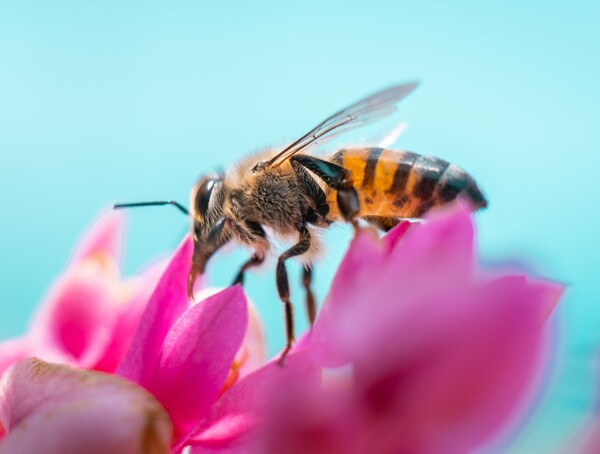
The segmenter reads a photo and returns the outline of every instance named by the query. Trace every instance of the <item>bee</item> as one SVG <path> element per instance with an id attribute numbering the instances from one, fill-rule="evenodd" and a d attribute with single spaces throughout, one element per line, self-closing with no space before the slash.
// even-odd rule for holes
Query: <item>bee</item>
<path id="1" fill-rule="evenodd" d="M 364 98 L 330 116 L 299 138 L 281 150 L 267 150 L 244 158 L 226 173 L 203 176 L 193 189 L 191 199 L 192 234 L 194 249 L 188 284 L 189 296 L 193 298 L 194 281 L 205 271 L 208 260 L 224 245 L 231 242 L 242 243 L 254 252 L 242 266 L 233 283 L 243 283 L 245 271 L 261 264 L 271 249 L 272 236 L 292 240 L 292 245 L 278 257 L 276 268 L 276 286 L 283 305 L 285 318 L 286 345 L 280 357 L 280 363 L 292 347 L 294 339 L 293 307 L 291 303 L 286 261 L 296 257 L 303 265 L 303 286 L 306 291 L 306 303 L 308 318 L 312 326 L 316 315 L 315 299 L 311 289 L 313 262 L 322 244 L 317 232 L 337 222 L 349 222 L 358 230 L 357 218 L 388 231 L 405 218 L 421 218 L 428 210 L 448 203 L 460 196 L 466 198 L 475 210 L 486 207 L 487 201 L 473 178 L 461 168 L 442 159 L 410 152 L 373 147 L 343 148 L 325 156 L 312 152 L 310 147 L 341 132 L 365 124 L 395 111 L 397 103 L 416 88 L 416 82 L 391 87 Z M 172 201 L 117 204 L 116 208 L 136 206 L 173 204 L 186 213 L 184 206 Z"/>

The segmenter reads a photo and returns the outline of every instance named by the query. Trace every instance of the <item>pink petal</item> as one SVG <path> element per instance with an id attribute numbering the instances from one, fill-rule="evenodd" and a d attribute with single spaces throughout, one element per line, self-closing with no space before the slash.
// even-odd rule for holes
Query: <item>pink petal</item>
<path id="1" fill-rule="evenodd" d="M 220 397 L 211 410 L 181 441 L 176 449 L 185 446 L 187 438 L 192 438 L 192 453 L 196 454 L 217 452 L 222 453 L 230 453 L 257 452 L 255 448 L 262 434 L 262 426 L 265 422 L 266 412 L 272 401 L 273 393 L 278 389 L 286 390 L 291 381 L 304 383 L 306 386 L 317 387 L 320 381 L 320 370 L 307 353 L 307 351 L 289 354 L 282 369 L 273 361 L 244 377 Z"/>
<path id="2" fill-rule="evenodd" d="M 537 297 L 532 299 L 540 304 L 538 311 L 540 315 L 540 323 L 544 323 L 554 310 L 559 300 L 563 295 L 565 290 L 565 286 L 556 282 L 529 279 L 528 282 L 529 286 L 533 292 L 537 292 Z"/>
<path id="3" fill-rule="evenodd" d="M 268 420 L 257 441 L 257 449 L 253 452 L 270 453 L 302 454 L 307 453 L 340 454 L 379 453 L 387 451 L 378 451 L 361 442 L 361 430 L 365 423 L 363 414 L 355 407 L 346 390 L 322 389 L 300 382 L 296 379 L 277 389 L 273 389 L 270 398 L 272 403 L 267 414 Z M 401 446 L 397 446 L 395 452 L 403 452 Z"/>
<path id="4" fill-rule="evenodd" d="M 102 265 L 92 260 L 72 267 L 56 282 L 37 313 L 32 323 L 30 338 L 32 350 L 38 356 L 46 360 L 63 362 L 88 368 L 93 367 L 103 355 L 111 340 L 112 332 L 117 319 L 118 311 L 114 301 L 117 282 L 114 275 L 106 272 Z"/>
<path id="5" fill-rule="evenodd" d="M 75 250 L 71 260 L 72 265 L 82 262 L 84 260 L 93 256 L 104 256 L 110 259 L 116 263 L 120 263 L 125 227 L 125 218 L 122 212 L 114 210 L 109 210 L 102 214 L 95 222 L 84 236 Z"/>
<path id="6" fill-rule="evenodd" d="M 29 356 L 30 356 L 30 346 L 28 340 L 24 338 L 18 338 L 5 341 L 0 344 L 0 378 L 5 370 L 9 368 L 14 363 Z"/>
<path id="7" fill-rule="evenodd" d="M 155 288 L 166 267 L 167 262 L 159 262 L 148 269 L 139 276 L 130 279 L 122 284 L 124 301 L 118 301 L 118 306 L 113 309 L 119 313 L 111 336 L 111 340 L 105 351 L 103 356 L 94 367 L 95 370 L 114 372 L 124 357 L 138 328 L 142 315 Z"/>
<path id="8" fill-rule="evenodd" d="M 144 453 L 149 452 L 168 453 L 171 436 L 171 424 L 165 411 L 153 397 L 140 387 L 114 376 L 47 363 L 36 359 L 27 359 L 18 363 L 9 370 L 1 382 L 0 418 L 9 432 L 0 443 L 0 453 L 12 454 L 42 452 L 48 454 L 58 453 Z"/>
<path id="9" fill-rule="evenodd" d="M 351 305 L 361 304 L 361 300 L 358 296 L 364 289 L 371 289 L 376 276 L 382 273 L 382 269 L 385 265 L 384 251 L 379 243 L 367 232 L 363 232 L 353 240 L 348 251 L 342 261 L 334 278 L 328 295 L 319 313 L 315 324 L 311 333 L 301 337 L 294 349 L 304 349 L 310 344 L 313 353 L 320 356 L 322 361 L 328 366 L 333 367 L 341 365 L 349 361 L 344 342 L 338 340 L 338 335 L 343 329 L 340 324 L 340 312 L 345 313 L 351 310 Z M 351 334 L 354 330 L 348 326 Z"/>
<path id="10" fill-rule="evenodd" d="M 338 297 L 338 293 L 345 294 L 341 290 L 348 282 L 352 283 L 354 287 L 368 286 L 372 279 L 374 269 L 377 269 L 383 265 L 383 249 L 379 243 L 367 232 L 362 232 L 357 237 L 352 240 L 351 244 L 338 269 L 331 286 L 330 292 L 324 304 L 325 308 L 329 305 L 339 304 L 343 306 L 345 303 Z"/>
<path id="11" fill-rule="evenodd" d="M 541 313 L 546 310 L 543 298 L 547 297 L 547 289 L 529 285 L 522 277 L 507 277 L 486 286 L 448 294 L 439 297 L 404 303 L 423 306 L 423 311 L 382 328 L 379 338 L 370 338 L 372 353 L 368 358 L 365 351 L 355 364 L 357 384 L 364 394 L 370 411 L 394 416 L 394 421 L 403 428 L 396 441 L 418 452 L 467 452 L 491 437 L 532 399 L 528 393 L 534 379 L 539 378 L 540 357 L 544 351 L 545 336 L 541 332 Z M 380 433 L 377 438 L 388 439 Z"/>
<path id="12" fill-rule="evenodd" d="M 408 452 L 466 452 L 491 437 L 531 403 L 531 385 L 539 377 L 547 337 L 541 330 L 543 322 L 553 308 L 562 290 L 560 286 L 542 281 L 529 281 L 522 277 L 508 277 L 486 285 L 475 283 L 473 277 L 473 229 L 466 206 L 460 204 L 445 212 L 438 213 L 425 224 L 413 226 L 396 246 L 379 250 L 376 243 L 364 235 L 354 241 L 333 283 L 331 292 L 306 347 L 322 365 L 336 365 L 345 361 L 353 361 L 358 388 L 364 397 L 365 415 L 379 415 L 365 427 L 368 444 L 374 452 L 385 452 L 394 446 L 405 446 Z"/>
<path id="13" fill-rule="evenodd" d="M 324 318 L 327 313 L 331 310 L 336 310 L 336 305 L 345 306 L 343 295 L 347 292 L 344 289 L 348 282 L 352 283 L 354 287 L 360 287 L 364 285 L 368 285 L 372 282 L 373 270 L 378 269 L 385 264 L 382 245 L 367 232 L 363 231 L 353 239 L 336 273 L 326 300 L 325 300 L 322 308 L 319 312 L 316 324 L 322 323 L 319 318 Z"/>
<path id="14" fill-rule="evenodd" d="M 266 360 L 266 348 L 264 332 L 258 313 L 252 304 L 248 304 L 248 327 L 241 347 L 236 356 L 236 363 L 238 360 L 242 367 L 239 372 L 241 377 L 247 375 L 265 364 Z"/>
<path id="15" fill-rule="evenodd" d="M 364 233 L 353 241 L 333 281 L 330 292 L 317 320 L 312 337 L 318 346 L 315 350 L 330 367 L 343 364 L 356 349 L 369 349 L 368 339 L 379 332 L 381 324 L 393 323 L 397 318 L 406 318 L 404 313 L 423 309 L 401 303 L 406 299 L 441 293 L 462 286 L 469 280 L 473 265 L 473 228 L 467 207 L 459 204 L 448 210 L 440 212 L 426 223 L 413 225 L 389 254 L 389 243 L 380 244 Z"/>
<path id="16" fill-rule="evenodd" d="M 236 380 L 250 373 L 266 363 L 266 347 L 264 331 L 259 315 L 251 301 L 247 300 L 248 314 L 248 327 L 242 344 L 236 355 L 234 362 L 234 366 L 227 380 L 226 387 L 227 388 L 234 384 Z M 208 287 L 195 293 L 195 300 L 200 301 L 221 291 L 221 289 Z"/>
<path id="17" fill-rule="evenodd" d="M 117 370 L 118 374 L 135 382 L 147 387 L 151 384 L 155 375 L 155 369 L 158 365 L 160 350 L 170 328 L 189 305 L 187 290 L 187 280 L 191 264 L 193 245 L 190 239 L 186 237 L 174 254 L 151 297 L 141 318 L 138 329 L 124 358 Z"/>
<path id="18" fill-rule="evenodd" d="M 246 302 L 241 286 L 233 286 L 195 305 L 179 318 L 165 339 L 161 355 L 160 368 L 149 388 L 157 398 L 168 410 L 175 427 L 176 436 L 185 434 L 206 414 L 217 399 L 231 368 L 236 353 L 239 349 L 247 328 L 247 309 Z"/>
<path id="19" fill-rule="evenodd" d="M 393 251 L 383 274 L 379 279 L 394 281 L 399 288 L 420 288 L 424 290 L 432 288 L 432 280 L 435 280 L 435 287 L 442 288 L 447 285 L 453 286 L 457 283 L 461 284 L 470 277 L 473 270 L 474 248 L 474 230 L 468 205 L 459 203 L 434 213 L 425 223 L 415 225 L 408 231 L 403 239 Z"/>
<path id="20" fill-rule="evenodd" d="M 407 221 L 401 222 L 387 233 L 385 235 L 382 240 L 384 244 L 385 250 L 389 253 L 398 245 L 410 228 L 412 224 Z"/>

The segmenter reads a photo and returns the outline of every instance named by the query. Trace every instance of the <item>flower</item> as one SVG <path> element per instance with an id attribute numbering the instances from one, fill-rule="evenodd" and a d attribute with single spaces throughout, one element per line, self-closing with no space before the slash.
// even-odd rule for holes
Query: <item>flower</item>
<path id="1" fill-rule="evenodd" d="M 0 420 L 9 429 L 9 433 L 0 443 L 0 452 L 13 454 L 40 452 L 51 454 L 76 453 L 168 453 L 172 427 L 167 413 L 151 394 L 127 381 L 113 375 L 56 364 L 52 364 L 33 358 L 19 361 L 7 371 L 0 382 Z"/>
<path id="2" fill-rule="evenodd" d="M 174 442 L 181 438 L 218 396 L 239 379 L 264 363 L 264 340 L 261 325 L 253 309 L 248 306 L 240 288 L 231 288 L 207 298 L 199 304 L 191 306 L 187 295 L 177 291 L 181 278 L 185 283 L 190 264 L 190 241 L 185 239 L 166 269 L 163 263 L 154 266 L 140 276 L 124 281 L 119 280 L 116 264 L 121 250 L 124 220 L 120 213 L 110 212 L 101 217 L 79 245 L 68 268 L 55 284 L 36 315 L 29 333 L 22 338 L 7 341 L 0 345 L 0 374 L 20 359 L 35 356 L 49 361 L 114 373 L 118 366 L 120 374 L 150 390 L 169 411 L 175 430 Z M 0 421 L 0 440 L 6 434 Z"/>
<path id="3" fill-rule="evenodd" d="M 493 442 L 524 417 L 542 374 L 548 337 L 544 324 L 562 292 L 561 285 L 520 275 L 491 276 L 476 266 L 473 242 L 473 227 L 468 208 L 459 204 L 450 210 L 434 214 L 422 225 L 400 224 L 380 241 L 366 232 L 355 238 L 339 269 L 312 332 L 304 336 L 286 360 L 286 379 L 279 382 L 268 365 L 236 383 L 201 427 L 206 434 L 222 433 L 220 444 L 201 443 L 202 436 L 195 436 L 193 454 L 212 452 L 227 448 L 227 452 L 408 453 L 464 453 Z M 346 366 L 332 373 L 328 368 Z"/>
<path id="4" fill-rule="evenodd" d="M 219 397 L 232 384 L 227 382 L 232 373 L 232 365 L 241 348 L 247 332 L 248 314 L 246 299 L 240 286 L 233 286 L 213 295 L 194 305 L 190 305 L 187 290 L 187 277 L 190 271 L 193 244 L 187 237 L 173 256 L 149 301 L 129 349 L 115 373 L 142 386 L 152 393 L 168 412 L 174 427 L 173 444 L 185 443 L 192 428 L 208 413 Z"/>
<path id="5" fill-rule="evenodd" d="M 287 356 L 284 368 L 278 366 L 277 359 L 273 360 L 240 379 L 217 400 L 210 410 L 190 431 L 185 441 L 175 446 L 175 452 L 187 445 L 191 446 L 190 454 L 261 452 L 261 444 L 262 430 L 274 399 L 278 394 L 278 390 L 287 389 L 294 383 L 301 382 L 308 386 L 316 387 L 320 380 L 320 369 L 306 352 L 296 352 Z M 295 413 L 295 408 L 289 408 L 283 418 L 291 418 Z"/>
<path id="6" fill-rule="evenodd" d="M 468 208 L 461 203 L 448 210 L 431 215 L 423 226 L 402 223 L 380 241 L 365 231 L 355 238 L 340 267 L 313 329 L 301 338 L 280 368 L 273 361 L 260 367 L 248 358 L 258 350 L 252 342 L 259 331 L 249 331 L 247 303 L 240 286 L 230 287 L 190 306 L 186 288 L 193 250 L 192 242 L 186 238 L 172 257 L 151 296 L 116 374 L 147 389 L 167 413 L 173 432 L 160 429 L 162 446 L 169 445 L 175 454 L 189 445 L 191 454 L 223 452 L 424 453 L 462 453 L 489 446 L 526 415 L 542 376 L 548 337 L 545 323 L 563 291 L 561 285 L 523 275 L 497 275 L 480 269 L 474 260 L 473 227 Z M 13 410 L 28 403 L 10 396 L 18 395 L 19 379 L 27 392 L 37 383 L 47 399 L 32 399 L 27 413 L 36 428 L 36 415 L 46 415 L 48 401 L 60 434 L 68 418 L 68 394 L 35 373 L 16 374 L 21 362 L 4 376 L 13 384 L 0 391 L 0 420 L 9 429 L 3 446 L 27 446 L 28 440 L 14 432 L 28 427 Z M 82 421 L 95 419 L 96 406 L 90 404 L 90 415 L 78 414 Z"/>
<path id="7" fill-rule="evenodd" d="M 101 216 L 78 245 L 67 268 L 54 284 L 35 315 L 28 333 L 21 338 L 6 341 L 0 344 L 0 374 L 17 360 L 32 356 L 51 361 L 104 371 L 114 371 L 128 347 L 150 294 L 164 266 L 160 264 L 151 267 L 139 276 L 123 281 L 119 278 L 118 267 L 124 232 L 124 218 L 120 213 L 109 211 Z"/>
<path id="8" fill-rule="evenodd" d="M 123 359 L 117 368 L 115 380 L 120 381 L 124 378 L 146 389 L 164 410 L 172 430 L 168 445 L 187 442 L 188 432 L 206 415 L 217 400 L 242 375 L 239 371 L 248 369 L 246 363 L 256 368 L 257 353 L 262 351 L 257 321 L 248 330 L 248 310 L 246 300 L 240 286 L 230 287 L 190 306 L 187 293 L 187 281 L 193 248 L 192 242 L 186 238 L 171 259 L 149 300 L 141 317 L 134 336 Z M 11 385 L 0 393 L 9 398 L 15 390 L 19 392 L 18 383 L 21 379 L 33 389 L 34 384 L 52 394 L 54 375 L 31 373 L 19 375 L 17 366 L 6 374 Z M 13 433 L 22 420 L 11 420 L 12 408 L 23 404 L 18 399 L 16 404 L 8 403 L 8 416 L 2 419 L 7 430 L 6 443 L 0 446 L 26 447 L 25 439 Z M 45 415 L 54 422 L 54 406 L 47 410 L 45 399 L 30 402 L 31 410 L 26 413 Z M 50 398 L 61 410 L 69 408 L 71 396 L 66 387 Z M 102 408 L 108 416 L 109 407 L 94 403 L 91 407 L 91 415 L 79 415 L 82 419 L 98 417 Z M 83 381 L 95 376 L 78 373 Z M 52 364 L 52 370 L 66 370 Z M 64 424 L 59 413 L 57 425 Z M 69 415 L 65 415 L 65 420 L 71 420 Z M 35 432 L 26 432 L 30 437 Z M 237 364 L 232 368 L 237 357 Z"/>

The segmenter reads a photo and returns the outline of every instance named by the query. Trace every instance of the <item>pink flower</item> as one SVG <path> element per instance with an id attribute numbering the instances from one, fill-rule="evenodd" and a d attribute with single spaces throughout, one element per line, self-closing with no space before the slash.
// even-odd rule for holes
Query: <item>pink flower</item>
<path id="1" fill-rule="evenodd" d="M 168 453 L 172 432 L 172 427 L 167 413 L 150 393 L 121 378 L 109 374 L 84 370 L 62 365 L 48 363 L 34 358 L 20 361 L 9 369 L 0 382 L 0 421 L 8 428 L 9 434 L 0 443 L 0 454 L 42 453 L 49 454 L 82 453 Z"/>
<path id="2" fill-rule="evenodd" d="M 191 445 L 191 454 L 225 453 L 245 453 L 260 452 L 264 426 L 274 400 L 282 390 L 289 390 L 292 384 L 299 382 L 316 389 L 320 381 L 320 369 L 306 351 L 291 353 L 286 359 L 284 368 L 278 366 L 276 359 L 240 379 L 216 401 L 210 411 L 190 431 L 186 440 L 177 445 L 175 451 L 186 445 Z M 289 408 L 284 418 L 292 418 L 296 413 L 294 408 Z"/>
<path id="3" fill-rule="evenodd" d="M 111 211 L 101 216 L 77 247 L 66 270 L 53 285 L 33 320 L 30 330 L 24 337 L 0 343 L 0 374 L 17 360 L 31 356 L 90 369 L 113 371 L 122 358 L 132 338 L 148 298 L 161 272 L 162 265 L 152 267 L 139 276 L 123 281 L 119 278 L 118 267 L 124 231 L 124 217 L 119 213 Z"/>
<path id="4" fill-rule="evenodd" d="M 162 264 L 152 268 L 141 277 L 120 282 L 116 265 L 121 249 L 124 223 L 121 214 L 109 212 L 97 222 L 78 247 L 70 265 L 54 286 L 34 319 L 30 332 L 22 338 L 4 342 L 0 347 L 0 374 L 12 364 L 23 358 L 35 356 L 51 361 L 91 369 L 112 372 L 119 367 L 119 373 L 151 391 L 167 409 L 174 425 L 175 434 L 170 441 L 177 442 L 222 393 L 240 378 L 264 363 L 264 340 L 259 320 L 247 303 L 239 287 L 230 288 L 190 308 L 187 292 L 179 292 L 181 282 L 186 282 L 191 260 L 191 244 L 187 239 L 175 254 L 165 272 Z M 0 421 L 0 440 L 6 432 Z"/>
<path id="5" fill-rule="evenodd" d="M 322 420 L 320 401 L 334 400 L 327 409 L 331 416 L 317 426 L 322 432 L 328 445 L 339 439 L 340 425 L 353 428 L 351 438 L 354 452 L 467 452 L 490 440 L 522 413 L 531 402 L 531 390 L 538 384 L 547 338 L 542 326 L 562 293 L 562 287 L 550 282 L 528 278 L 524 275 L 485 277 L 474 261 L 473 227 L 467 206 L 458 205 L 452 209 L 432 216 L 425 225 L 399 226 L 379 243 L 364 233 L 354 241 L 338 272 L 307 347 L 322 366 L 352 365 L 352 384 L 350 393 L 329 395 L 328 399 L 302 399 L 302 393 L 295 394 L 291 400 Z M 286 428 L 278 428 L 273 441 L 275 448 L 286 439 Z M 300 426 L 316 430 L 307 416 Z M 298 434 L 299 426 L 288 426 L 292 435 Z M 348 437 L 340 445 L 347 452 Z"/>
<path id="6" fill-rule="evenodd" d="M 533 394 L 543 371 L 547 334 L 543 325 L 562 292 L 561 285 L 520 275 L 487 277 L 474 261 L 473 228 L 467 207 L 461 205 L 431 216 L 424 225 L 401 224 L 380 241 L 365 232 L 354 240 L 339 270 L 312 332 L 304 337 L 287 359 L 285 380 L 278 381 L 269 365 L 235 384 L 200 427 L 207 434 L 221 434 L 220 443 L 204 443 L 196 431 L 193 454 L 226 450 L 230 452 L 305 453 L 456 453 L 469 452 L 509 432 L 512 424 L 521 421 L 532 402 Z M 349 365 L 333 374 L 325 368 Z M 320 371 L 324 374 L 321 380 L 315 378 Z"/>
<path id="7" fill-rule="evenodd" d="M 175 453 L 190 445 L 192 454 L 215 452 L 432 453 L 463 453 L 485 446 L 510 430 L 512 424 L 521 420 L 531 405 L 533 392 L 542 376 L 547 337 L 544 324 L 562 292 L 562 286 L 521 275 L 493 276 L 480 270 L 474 261 L 473 228 L 467 208 L 461 205 L 434 215 L 423 225 L 401 224 L 380 241 L 365 232 L 353 241 L 312 331 L 301 338 L 281 369 L 272 362 L 259 368 L 251 353 L 260 351 L 259 330 L 248 330 L 248 308 L 240 286 L 229 288 L 190 306 L 186 288 L 193 247 L 187 238 L 176 251 L 153 292 L 116 374 L 147 389 L 166 411 L 173 432 L 159 425 L 161 453 L 168 444 Z M 19 373 L 22 362 L 6 373 L 0 395 L 0 420 L 9 430 L 1 449 L 26 447 L 34 433 L 27 431 L 30 426 L 50 438 L 38 423 L 49 415 L 59 415 L 49 427 L 63 439 L 85 440 L 76 433 L 66 431 L 71 423 L 85 435 L 88 423 L 112 413 L 96 397 L 80 409 L 78 389 L 73 393 L 77 405 L 70 405 L 71 394 L 54 382 L 54 374 L 35 374 L 35 367 Z M 128 411 L 134 423 L 130 431 L 136 434 L 140 415 L 128 407 L 120 391 L 122 380 L 112 376 L 114 388 L 105 390 L 108 401 L 125 402 L 116 412 L 116 420 Z M 122 430 L 130 436 L 127 424 L 114 425 L 103 420 L 101 430 Z M 12 343 L 12 358 L 19 356 L 22 343 Z"/>
<path id="8" fill-rule="evenodd" d="M 150 299 L 128 352 L 117 370 L 117 374 L 139 384 L 151 392 L 167 410 L 174 427 L 173 444 L 184 444 L 190 436 L 189 431 L 208 413 L 219 397 L 232 384 L 227 381 L 231 378 L 232 366 L 246 336 L 248 321 L 248 311 L 245 297 L 240 286 L 230 287 L 190 307 L 187 291 L 187 277 L 190 271 L 193 243 L 187 238 L 175 253 Z M 236 367 L 243 367 L 243 359 Z"/>
<path id="9" fill-rule="evenodd" d="M 256 357 L 262 350 L 261 332 L 256 320 L 248 327 L 248 308 L 240 286 L 231 287 L 191 306 L 187 294 L 187 282 L 193 249 L 192 242 L 186 239 L 175 253 L 159 281 L 145 308 L 127 352 L 115 373 L 148 390 L 166 411 L 167 418 L 173 430 L 168 439 L 168 445 L 187 442 L 190 431 L 209 411 L 222 394 L 250 367 L 256 367 Z M 51 401 L 65 413 L 55 424 L 61 425 L 72 419 L 67 413 L 73 397 L 66 388 L 53 392 L 56 388 L 53 377 L 31 373 L 20 375 L 14 370 L 20 370 L 18 365 L 6 376 L 12 387 L 0 391 L 1 395 L 10 400 L 16 391 L 19 399 L 5 405 L 7 413 L 22 405 L 18 384 L 20 380 L 33 389 L 32 381 L 48 393 Z M 12 420 L 10 414 L 3 419 L 8 433 L 5 446 L 22 449 L 28 445 L 24 438 L 14 432 L 22 420 Z M 44 398 L 27 403 L 30 408 L 26 413 L 45 415 L 47 411 L 54 415 L 54 405 L 47 410 Z M 89 415 L 75 413 L 83 420 L 98 418 L 102 410 L 112 418 L 109 406 L 94 402 Z M 125 397 L 118 392 L 102 389 L 108 402 Z M 74 436 L 78 443 L 86 439 L 82 434 Z M 113 430 L 128 431 L 116 425 L 112 425 Z M 93 375 L 81 375 L 81 380 L 86 380 Z M 24 420 L 24 426 L 30 427 L 29 419 Z M 120 410 L 125 411 L 127 406 L 124 402 Z M 32 437 L 34 433 L 27 431 L 27 436 Z M 37 435 L 43 438 L 45 432 Z M 129 414 L 136 412 L 133 407 Z"/>

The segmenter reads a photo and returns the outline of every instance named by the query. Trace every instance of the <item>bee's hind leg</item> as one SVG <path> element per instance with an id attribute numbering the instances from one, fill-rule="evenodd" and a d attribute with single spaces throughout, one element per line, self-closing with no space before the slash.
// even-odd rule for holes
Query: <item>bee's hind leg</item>
<path id="1" fill-rule="evenodd" d="M 311 289 L 313 267 L 309 265 L 304 265 L 303 270 L 303 274 L 302 283 L 306 293 L 306 309 L 309 322 L 311 327 L 313 326 L 316 316 L 316 304 L 314 295 Z"/>
<path id="2" fill-rule="evenodd" d="M 397 218 L 380 216 L 365 216 L 363 219 L 370 224 L 385 232 L 387 232 L 393 228 L 401 222 L 401 219 Z"/>
<path id="3" fill-rule="evenodd" d="M 294 332 L 293 309 L 290 299 L 289 281 L 285 265 L 285 261 L 292 257 L 304 254 L 310 249 L 311 241 L 311 236 L 309 231 L 304 225 L 299 228 L 300 239 L 296 244 L 284 252 L 278 259 L 276 271 L 276 283 L 279 296 L 284 306 L 285 325 L 286 333 L 286 345 L 278 361 L 278 365 L 282 366 L 287 355 L 291 349 L 294 338 Z"/>
<path id="4" fill-rule="evenodd" d="M 356 233 L 360 230 L 356 218 L 359 212 L 359 201 L 357 193 L 354 187 L 350 183 L 350 185 L 337 190 L 337 202 L 340 212 L 346 221 L 351 223 Z"/>

